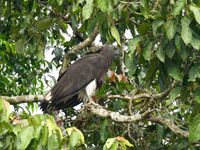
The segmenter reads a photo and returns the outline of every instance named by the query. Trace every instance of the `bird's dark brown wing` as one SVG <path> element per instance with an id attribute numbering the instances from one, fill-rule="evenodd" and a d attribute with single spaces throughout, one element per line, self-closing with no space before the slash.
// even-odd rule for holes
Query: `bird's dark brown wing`
<path id="1" fill-rule="evenodd" d="M 109 66 L 108 65 L 107 60 L 103 55 L 99 54 L 92 54 L 87 56 L 80 59 L 70 66 L 60 77 L 58 81 L 51 91 L 51 102 L 50 107 L 56 107 L 61 104 L 68 103 L 67 101 L 75 95 L 82 89 L 83 89 L 93 80 L 98 78 L 102 75 L 106 73 Z"/>

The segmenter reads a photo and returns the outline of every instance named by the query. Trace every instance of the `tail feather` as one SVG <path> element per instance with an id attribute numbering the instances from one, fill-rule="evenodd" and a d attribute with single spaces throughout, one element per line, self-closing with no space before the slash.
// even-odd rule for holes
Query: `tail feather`
<path id="1" fill-rule="evenodd" d="M 41 101 L 40 107 L 44 113 L 48 113 L 48 111 L 49 113 L 48 108 L 50 104 L 48 101 L 43 101 L 42 103 Z"/>

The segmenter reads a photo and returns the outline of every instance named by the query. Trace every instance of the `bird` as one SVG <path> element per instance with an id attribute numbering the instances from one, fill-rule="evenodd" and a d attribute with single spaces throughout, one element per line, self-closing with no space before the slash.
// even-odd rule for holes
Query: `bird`
<path id="1" fill-rule="evenodd" d="M 97 90 L 102 84 L 105 76 L 113 61 L 114 60 L 120 56 L 120 49 L 110 44 L 109 44 L 102 46 L 98 51 L 98 53 L 89 54 L 79 59 L 69 66 L 58 78 L 57 82 L 53 87 L 46 95 L 44 98 L 44 100 L 40 105 L 41 109 L 46 113 L 50 113 L 50 112 L 68 108 L 69 107 L 73 107 L 79 104 L 88 100 L 92 100 Z"/>

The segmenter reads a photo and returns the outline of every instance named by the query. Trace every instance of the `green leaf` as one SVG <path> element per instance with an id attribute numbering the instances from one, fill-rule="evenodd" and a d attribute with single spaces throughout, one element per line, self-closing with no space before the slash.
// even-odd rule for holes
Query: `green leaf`
<path id="1" fill-rule="evenodd" d="M 128 52 L 130 53 L 126 55 L 125 60 L 125 64 L 128 69 L 128 76 L 131 77 L 132 77 L 132 76 L 135 72 L 137 68 L 137 57 L 133 54 L 135 53 Z"/>
<path id="2" fill-rule="evenodd" d="M 109 1 L 107 0 L 97 0 L 97 6 L 102 10 L 100 11 L 104 12 L 108 11 L 109 5 Z"/>
<path id="3" fill-rule="evenodd" d="M 192 39 L 191 44 L 193 47 L 194 48 L 197 50 L 199 50 L 200 48 L 200 39 L 197 38 L 193 36 Z"/>
<path id="4" fill-rule="evenodd" d="M 83 6 L 82 10 L 83 20 L 85 20 L 89 19 L 92 14 L 94 6 L 93 4 L 93 0 L 86 0 L 86 4 Z"/>
<path id="5" fill-rule="evenodd" d="M 8 122 L 9 120 L 9 118 L 11 111 L 10 105 L 7 101 L 0 99 L 0 122 L 4 121 Z"/>
<path id="6" fill-rule="evenodd" d="M 156 52 L 156 55 L 161 62 L 165 62 L 165 54 L 163 48 L 163 47 L 164 46 L 160 45 Z"/>
<path id="7" fill-rule="evenodd" d="M 62 5 L 64 0 L 57 0 L 58 5 L 61 6 Z"/>
<path id="8" fill-rule="evenodd" d="M 169 40 L 173 39 L 174 36 L 176 32 L 176 25 L 174 20 L 172 20 L 168 21 L 165 25 L 165 28 L 167 36 Z"/>
<path id="9" fill-rule="evenodd" d="M 180 96 L 181 92 L 181 87 L 177 87 L 173 88 L 170 92 L 170 98 L 171 100 L 175 100 L 176 98 Z"/>
<path id="10" fill-rule="evenodd" d="M 157 36 L 157 32 L 158 28 L 162 26 L 164 22 L 165 21 L 159 20 L 154 21 L 152 24 L 153 34 L 156 38 Z"/>
<path id="11" fill-rule="evenodd" d="M 192 32 L 189 26 L 191 22 L 191 20 L 186 17 L 183 17 L 181 21 L 182 28 L 181 35 L 181 36 L 183 40 L 186 45 L 190 43 L 192 40 Z"/>
<path id="12" fill-rule="evenodd" d="M 200 78 L 200 66 L 194 66 L 190 69 L 189 73 L 189 77 L 188 81 L 190 81 L 195 82 L 197 78 Z"/>
<path id="13" fill-rule="evenodd" d="M 48 139 L 48 133 L 49 135 L 48 130 L 48 128 L 45 124 L 42 129 L 40 141 L 43 146 L 47 145 Z"/>
<path id="14" fill-rule="evenodd" d="M 140 36 L 135 36 L 134 38 L 129 40 L 128 43 L 128 47 L 129 51 L 131 51 L 130 55 L 131 54 L 136 50 L 136 49 L 139 44 L 139 43 L 142 39 L 142 37 Z"/>
<path id="15" fill-rule="evenodd" d="M 108 136 L 107 127 L 109 123 L 107 119 L 106 119 L 101 123 L 100 130 L 100 137 L 101 141 L 103 141 L 104 142 L 107 138 Z"/>
<path id="16" fill-rule="evenodd" d="M 16 149 L 19 150 L 25 150 L 30 143 L 32 139 L 34 136 L 34 128 L 33 126 L 29 126 L 24 128 L 20 131 L 15 143 L 16 145 Z"/>
<path id="17" fill-rule="evenodd" d="M 175 50 L 175 46 L 173 41 L 171 41 L 164 50 L 168 57 L 171 58 L 174 56 L 175 52 L 176 48 Z"/>
<path id="18" fill-rule="evenodd" d="M 178 66 L 174 64 L 170 64 L 168 67 L 168 71 L 167 69 L 169 75 L 175 79 L 176 80 L 180 81 L 182 79 L 180 70 Z"/>
<path id="19" fill-rule="evenodd" d="M 24 53 L 25 45 L 25 40 L 24 39 L 20 39 L 18 40 L 17 41 L 15 47 L 16 52 L 19 53 Z"/>
<path id="20" fill-rule="evenodd" d="M 193 13 L 196 21 L 200 24 L 200 8 L 198 6 L 190 5 L 190 9 Z"/>
<path id="21" fill-rule="evenodd" d="M 200 88 L 197 88 L 195 92 L 194 93 L 194 100 L 198 103 L 200 104 Z"/>
<path id="22" fill-rule="evenodd" d="M 70 148 L 75 148 L 73 147 L 78 146 L 82 144 L 86 144 L 85 143 L 84 137 L 81 131 L 74 127 L 70 128 L 67 128 L 66 130 L 69 136 L 69 144 Z"/>
<path id="23" fill-rule="evenodd" d="M 109 138 L 109 140 L 108 138 L 103 148 L 103 150 L 109 150 L 115 141 L 117 139 L 113 138 Z"/>
<path id="24" fill-rule="evenodd" d="M 175 16 L 179 15 L 183 8 L 185 4 L 185 0 L 177 0 L 174 6 L 173 12 L 172 12 L 174 16 Z"/>
<path id="25" fill-rule="evenodd" d="M 118 149 L 122 150 L 126 150 L 127 148 L 126 149 L 127 145 L 129 147 L 133 147 L 133 145 L 127 140 L 123 137 L 118 137 L 114 138 L 111 138 L 107 139 L 107 140 L 103 148 L 103 150 L 118 150 Z"/>
<path id="26" fill-rule="evenodd" d="M 200 131 L 200 114 L 198 114 L 198 116 L 197 114 L 191 123 L 190 122 L 189 131 L 189 141 L 191 142 L 195 142 L 199 140 L 200 140 L 200 133 L 199 135 Z"/>
<path id="27" fill-rule="evenodd" d="M 42 20 L 38 21 L 37 25 L 37 29 L 40 31 L 45 31 L 49 29 L 53 24 L 53 22 L 52 18 L 43 18 L 45 19 L 40 19 Z"/>
<path id="28" fill-rule="evenodd" d="M 150 61 L 152 57 L 153 46 L 153 42 L 149 42 L 145 48 L 144 49 L 143 55 L 144 59 Z"/>
<path id="29" fill-rule="evenodd" d="M 140 3 L 142 7 L 141 10 L 141 14 L 147 19 L 149 16 L 150 11 L 149 10 L 149 5 L 148 0 L 140 0 Z"/>
<path id="30" fill-rule="evenodd" d="M 111 26 L 111 33 L 112 35 L 115 39 L 119 45 L 121 45 L 120 36 L 118 31 L 115 25 Z"/>

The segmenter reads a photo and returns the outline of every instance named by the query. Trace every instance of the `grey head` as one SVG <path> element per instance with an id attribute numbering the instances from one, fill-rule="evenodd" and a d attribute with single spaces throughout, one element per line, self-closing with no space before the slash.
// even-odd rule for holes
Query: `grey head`
<path id="1" fill-rule="evenodd" d="M 108 57 L 112 59 L 116 59 L 120 57 L 121 53 L 120 49 L 117 47 L 110 44 L 108 44 L 104 46 L 100 49 L 100 54 L 101 54 Z"/>

